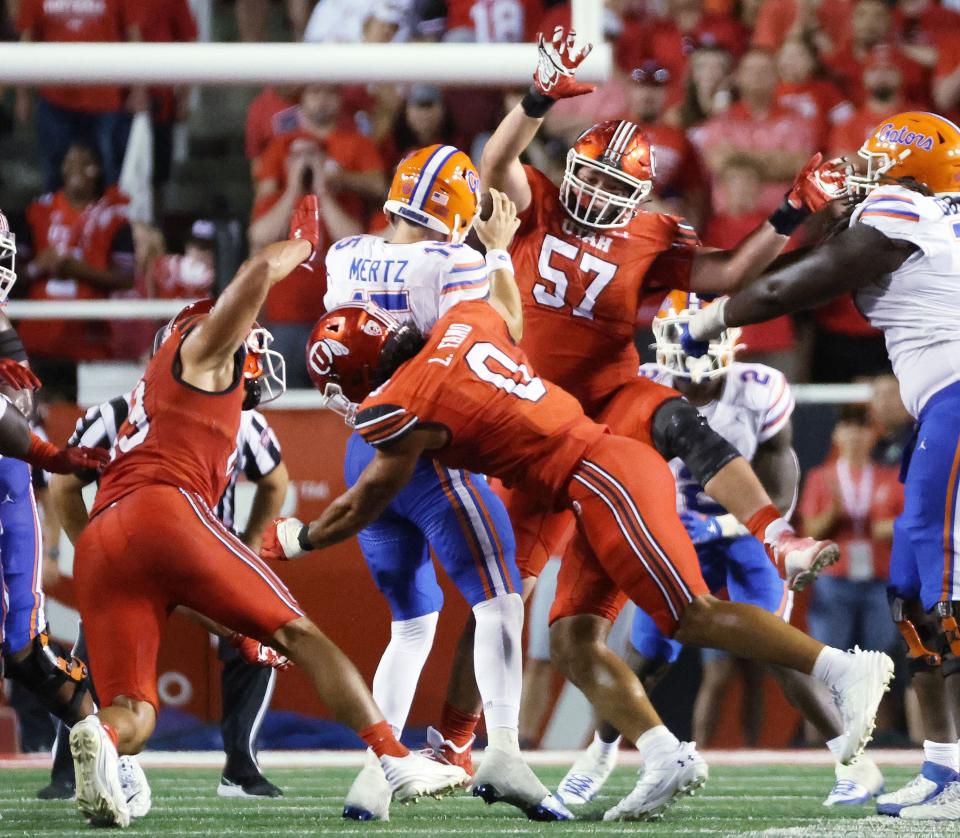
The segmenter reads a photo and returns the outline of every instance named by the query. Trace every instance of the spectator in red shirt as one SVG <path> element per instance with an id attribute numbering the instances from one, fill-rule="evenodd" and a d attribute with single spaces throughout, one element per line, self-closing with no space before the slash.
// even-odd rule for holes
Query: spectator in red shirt
<path id="1" fill-rule="evenodd" d="M 700 124 L 712 116 L 728 109 L 733 99 L 731 72 L 734 66 L 731 54 L 724 49 L 711 45 L 698 45 L 690 56 L 689 69 L 683 88 L 682 97 L 668 108 L 665 120 L 686 130 Z"/>
<path id="2" fill-rule="evenodd" d="M 861 84 L 861 68 L 873 49 L 882 45 L 889 45 L 893 59 L 901 66 L 907 98 L 919 102 L 929 101 L 929 79 L 924 67 L 913 60 L 894 44 L 893 19 L 889 6 L 882 0 L 857 0 L 851 19 L 851 39 L 846 47 L 828 56 L 826 64 L 846 96 L 858 106 L 864 102 L 864 93 Z"/>
<path id="3" fill-rule="evenodd" d="M 938 59 L 935 69 L 932 90 L 933 102 L 938 112 L 955 121 L 960 117 L 960 37 L 943 39 L 940 44 Z"/>
<path id="4" fill-rule="evenodd" d="M 262 154 L 271 141 L 277 136 L 297 130 L 300 124 L 299 105 L 302 88 L 294 86 L 265 87 L 254 99 L 248 108 L 245 126 L 245 155 L 251 163 Z"/>
<path id="5" fill-rule="evenodd" d="M 894 521 L 903 508 L 903 493 L 896 468 L 871 462 L 871 455 L 877 436 L 866 407 L 862 405 L 847 405 L 841 411 L 832 436 L 836 457 L 808 472 L 799 506 L 805 534 L 817 538 L 829 538 L 837 541 L 841 549 L 839 561 L 822 571 L 815 584 L 807 617 L 809 633 L 814 637 L 842 648 L 861 648 L 888 651 L 896 646 L 899 635 L 890 617 L 886 589 Z"/>
<path id="6" fill-rule="evenodd" d="M 195 299 L 208 297 L 212 294 L 215 280 L 215 226 L 212 221 L 198 220 L 192 224 L 190 235 L 185 245 L 183 254 L 163 254 L 152 260 L 143 277 L 143 296 L 150 298 L 171 299 Z"/>
<path id="7" fill-rule="evenodd" d="M 725 249 L 733 248 L 764 221 L 768 214 L 759 205 L 762 177 L 760 167 L 751 156 L 737 154 L 728 158 L 717 182 L 715 194 L 715 211 L 704 231 L 702 238 L 704 245 Z M 746 347 L 737 357 L 770 365 L 783 371 L 789 379 L 795 379 L 798 369 L 795 347 L 795 333 L 792 318 L 785 316 L 760 324 L 743 327 L 741 341 Z"/>
<path id="8" fill-rule="evenodd" d="M 759 204 L 760 211 L 772 212 L 781 201 L 794 176 L 816 149 L 818 128 L 814 121 L 776 105 L 774 96 L 777 80 L 775 56 L 765 50 L 751 49 L 741 60 L 736 71 L 736 85 L 740 100 L 722 114 L 712 117 L 702 125 L 691 130 L 690 136 L 700 153 L 714 182 L 720 177 L 729 158 L 734 154 L 744 155 L 754 160 L 762 176 Z"/>
<path id="9" fill-rule="evenodd" d="M 899 0 L 894 10 L 894 31 L 898 43 L 907 55 L 917 62 L 928 68 L 933 68 L 937 62 L 940 44 L 943 40 L 960 38 L 960 15 L 955 10 L 947 8 L 934 0 Z"/>
<path id="10" fill-rule="evenodd" d="M 129 2 L 130 15 L 129 26 L 131 39 L 144 42 L 191 42 L 197 39 L 197 28 L 187 0 L 150 0 L 150 2 Z M 161 87 L 150 87 L 147 91 L 153 131 L 153 147 L 154 157 L 153 184 L 157 188 L 170 180 L 172 162 L 174 125 L 186 118 L 188 88 Z"/>
<path id="11" fill-rule="evenodd" d="M 628 89 L 629 109 L 623 117 L 638 124 L 653 146 L 655 165 L 655 175 L 653 196 L 657 209 L 687 218 L 697 228 L 705 218 L 708 207 L 708 194 L 705 172 L 698 154 L 681 128 L 663 122 L 667 99 L 667 88 L 670 79 L 668 70 L 653 60 L 647 60 L 635 69 L 631 76 L 633 83 Z"/>
<path id="12" fill-rule="evenodd" d="M 393 170 L 398 162 L 414 150 L 438 143 L 464 147 L 463 138 L 459 137 L 453 118 L 448 109 L 441 89 L 432 85 L 418 84 L 411 88 L 404 105 L 394 122 L 393 129 L 379 148 L 387 170 Z"/>
<path id="13" fill-rule="evenodd" d="M 777 52 L 777 64 L 780 78 L 775 91 L 776 102 L 779 106 L 793 110 L 819 127 L 818 149 L 826 149 L 831 125 L 852 116 L 853 108 L 833 81 L 821 76 L 817 53 L 808 40 L 801 38 L 789 38 Z"/>
<path id="14" fill-rule="evenodd" d="M 831 129 L 828 145 L 829 157 L 845 156 L 857 162 L 857 153 L 864 141 L 883 119 L 893 114 L 912 109 L 903 99 L 903 75 L 898 63 L 892 59 L 889 48 L 880 47 L 874 49 L 864 65 L 862 76 L 862 84 L 865 96 L 864 104 L 853 112 L 848 119 L 835 125 Z"/>
<path id="15" fill-rule="evenodd" d="M 752 37 L 752 45 L 776 52 L 790 38 L 803 37 L 810 40 L 821 54 L 829 54 L 844 47 L 849 39 L 849 29 L 854 0 L 823 0 L 812 2 L 808 0 L 762 0 L 758 13 Z"/>
<path id="16" fill-rule="evenodd" d="M 134 284 L 135 264 L 133 237 L 126 213 L 127 198 L 113 186 L 105 186 L 103 169 L 97 150 L 89 146 L 73 144 L 63 160 L 63 190 L 43 196 L 30 204 L 27 213 L 33 256 L 24 273 L 29 282 L 29 298 L 64 301 L 107 298 L 114 292 L 131 288 Z M 18 329 L 31 358 L 81 360 L 102 359 L 110 356 L 110 335 L 108 325 L 103 321 L 64 320 L 23 320 Z"/>
<path id="17" fill-rule="evenodd" d="M 46 188 L 53 192 L 62 186 L 62 165 L 67 151 L 76 140 L 96 146 L 103 161 L 103 176 L 108 185 L 117 181 L 123 156 L 126 134 L 123 123 L 126 93 L 122 87 L 114 85 L 93 86 L 41 87 L 37 92 L 35 107 L 37 141 Z M 127 40 L 128 0 L 100 0 L 94 3 L 83 0 L 22 0 L 17 17 L 17 26 L 22 41 L 67 42 L 115 42 Z M 23 119 L 29 110 L 26 90 L 21 90 L 18 110 Z"/>
<path id="18" fill-rule="evenodd" d="M 492 43 L 511 43 L 535 40 L 543 17 L 543 0 L 447 0 L 446 40 Z"/>

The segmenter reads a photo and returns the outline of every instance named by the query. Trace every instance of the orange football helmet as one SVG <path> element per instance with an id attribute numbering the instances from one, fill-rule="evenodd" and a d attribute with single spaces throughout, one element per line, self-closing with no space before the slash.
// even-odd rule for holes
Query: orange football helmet
<path id="1" fill-rule="evenodd" d="M 444 234 L 449 242 L 455 243 L 463 240 L 471 228 L 479 207 L 480 191 L 480 179 L 475 166 L 465 153 L 450 145 L 433 145 L 412 152 L 397 166 L 383 210 L 388 214 L 392 213 L 405 220 Z"/>
<path id="2" fill-rule="evenodd" d="M 898 114 L 883 120 L 874 130 L 858 151 L 858 155 L 867 161 L 866 174 L 851 172 L 847 177 L 848 188 L 855 194 L 865 195 L 884 181 L 890 182 L 899 178 L 911 178 L 926 186 L 934 193 L 960 192 L 960 127 L 944 117 L 932 113 L 912 111 Z"/>
<path id="3" fill-rule="evenodd" d="M 727 327 L 717 338 L 710 341 L 707 353 L 701 357 L 692 357 L 685 352 L 681 344 L 682 329 L 693 313 L 711 302 L 699 300 L 695 293 L 676 290 L 671 292 L 665 299 L 652 325 L 655 342 L 657 364 L 672 375 L 689 379 L 695 384 L 725 375 L 735 358 L 735 354 L 740 345 L 736 343 L 742 331 L 735 327 Z"/>
<path id="4" fill-rule="evenodd" d="M 583 132 L 568 153 L 565 172 L 560 189 L 560 199 L 567 213 L 578 222 L 593 228 L 608 229 L 623 227 L 635 216 L 642 200 L 647 197 L 652 189 L 655 171 L 653 147 L 637 125 L 628 121 L 611 120 L 597 124 Z"/>

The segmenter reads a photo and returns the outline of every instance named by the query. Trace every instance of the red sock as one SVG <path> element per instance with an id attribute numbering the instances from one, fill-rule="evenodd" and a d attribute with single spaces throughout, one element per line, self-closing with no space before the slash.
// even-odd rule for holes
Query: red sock
<path id="1" fill-rule="evenodd" d="M 768 504 L 757 512 L 746 522 L 746 526 L 752 535 L 762 542 L 765 542 L 765 535 L 767 527 L 774 521 L 782 517 L 778 509 L 772 504 Z"/>
<path id="2" fill-rule="evenodd" d="M 467 713 L 445 702 L 440 719 L 440 730 L 444 737 L 459 748 L 461 748 L 470 742 L 480 718 L 480 714 Z"/>
<path id="3" fill-rule="evenodd" d="M 101 722 L 101 726 L 108 736 L 116 748 L 118 748 L 118 733 L 112 725 L 105 723 Z"/>
<path id="4" fill-rule="evenodd" d="M 399 757 L 406 757 L 410 751 L 398 741 L 387 722 L 383 720 L 358 731 L 359 735 L 378 757 L 386 756 Z"/>

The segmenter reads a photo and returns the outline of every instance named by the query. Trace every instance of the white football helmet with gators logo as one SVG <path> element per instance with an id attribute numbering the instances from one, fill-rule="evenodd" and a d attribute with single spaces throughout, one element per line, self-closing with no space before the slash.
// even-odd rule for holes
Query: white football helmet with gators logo
<path id="1" fill-rule="evenodd" d="M 707 353 L 701 357 L 694 357 L 687 354 L 680 343 L 683 328 L 693 314 L 710 303 L 699 298 L 693 292 L 673 291 L 665 299 L 652 325 L 655 341 L 657 364 L 672 375 L 690 379 L 695 384 L 725 375 L 735 358 L 735 353 L 740 346 L 737 342 L 741 332 L 740 328 L 731 327 L 724 330 L 718 338 L 710 341 Z"/>

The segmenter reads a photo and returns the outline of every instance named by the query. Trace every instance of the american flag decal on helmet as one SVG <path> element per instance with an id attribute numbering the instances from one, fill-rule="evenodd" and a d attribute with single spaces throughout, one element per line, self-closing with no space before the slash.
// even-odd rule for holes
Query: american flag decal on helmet
<path id="1" fill-rule="evenodd" d="M 611 165 L 619 167 L 622 158 L 629 146 L 634 135 L 638 130 L 636 124 L 626 121 L 621 121 L 614 132 L 608 145 L 604 153 L 604 161 Z"/>

